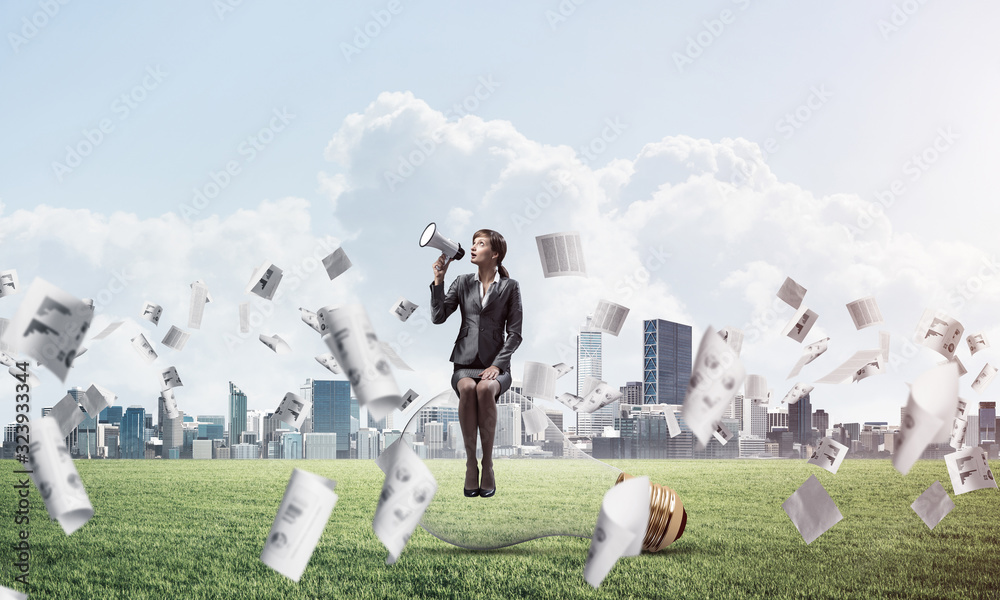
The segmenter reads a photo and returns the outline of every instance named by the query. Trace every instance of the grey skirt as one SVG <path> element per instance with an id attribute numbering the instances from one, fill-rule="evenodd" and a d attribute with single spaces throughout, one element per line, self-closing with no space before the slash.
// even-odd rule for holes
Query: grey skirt
<path id="1" fill-rule="evenodd" d="M 469 368 L 461 369 L 461 368 L 454 371 L 451 381 L 452 388 L 458 395 L 458 384 L 459 380 L 465 377 L 471 378 L 477 383 L 482 379 L 478 376 L 485 368 Z M 512 377 L 509 370 L 497 376 L 496 381 L 500 384 L 500 388 L 494 400 L 498 401 L 499 397 L 510 388 L 512 381 Z"/>

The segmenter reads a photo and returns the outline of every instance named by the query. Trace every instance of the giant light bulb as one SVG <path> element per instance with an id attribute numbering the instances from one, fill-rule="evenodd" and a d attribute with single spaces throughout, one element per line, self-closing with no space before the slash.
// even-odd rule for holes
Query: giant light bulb
<path id="1" fill-rule="evenodd" d="M 520 444 L 520 405 L 498 405 L 498 419 L 494 445 L 494 470 L 497 488 L 496 496 L 466 498 L 462 492 L 465 469 L 465 454 L 462 436 L 457 421 L 458 397 L 453 392 L 435 397 L 413 413 L 403 431 L 402 441 L 422 457 L 438 483 L 437 493 L 419 522 L 429 533 L 450 544 L 471 549 L 494 549 L 548 536 L 592 537 L 604 495 L 613 486 L 632 476 L 593 458 L 569 443 L 559 428 L 547 418 L 546 447 L 554 450 L 507 458 L 503 454 L 510 446 Z M 682 535 L 686 522 L 686 514 L 681 501 L 672 489 L 650 483 L 650 515 L 643 545 L 644 550 L 655 552 L 664 548 Z M 442 423 L 432 424 L 435 414 L 439 417 L 456 414 L 449 441 L 442 441 L 449 428 Z M 562 456 L 551 456 L 562 450 Z"/>

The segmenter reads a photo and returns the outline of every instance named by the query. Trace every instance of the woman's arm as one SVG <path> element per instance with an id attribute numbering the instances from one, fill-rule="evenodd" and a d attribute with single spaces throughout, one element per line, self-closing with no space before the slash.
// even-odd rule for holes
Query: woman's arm
<path id="1" fill-rule="evenodd" d="M 519 286 L 515 280 L 511 280 L 512 289 L 507 309 L 506 330 L 507 335 L 504 345 L 494 360 L 492 364 L 503 372 L 508 372 L 510 368 L 510 362 L 512 354 L 519 346 L 522 340 L 521 331 L 523 314 Z"/>
<path id="2" fill-rule="evenodd" d="M 451 285 L 446 295 L 443 284 L 431 284 L 431 309 L 432 323 L 437 324 L 444 323 L 449 316 L 459 307 L 459 296 L 458 289 L 460 277 L 457 277 Z"/>

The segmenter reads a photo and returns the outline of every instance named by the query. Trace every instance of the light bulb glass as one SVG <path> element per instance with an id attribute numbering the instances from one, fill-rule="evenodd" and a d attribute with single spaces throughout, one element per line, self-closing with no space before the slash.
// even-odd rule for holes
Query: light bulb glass
<path id="1" fill-rule="evenodd" d="M 604 494 L 625 476 L 621 470 L 593 458 L 569 442 L 560 429 L 547 418 L 546 447 L 555 451 L 504 456 L 512 447 L 499 445 L 501 438 L 515 436 L 518 445 L 521 420 L 519 407 L 529 405 L 531 401 L 519 396 L 521 404 L 513 404 L 514 409 L 498 407 L 498 420 L 494 446 L 494 466 L 497 494 L 488 498 L 464 496 L 465 460 L 464 442 L 456 420 L 451 431 L 456 439 L 442 440 L 442 433 L 449 433 L 440 425 L 426 426 L 436 418 L 457 417 L 458 396 L 451 393 L 437 396 L 414 412 L 403 431 L 402 441 L 422 457 L 438 483 L 438 491 L 419 522 L 429 533 L 450 544 L 471 549 L 494 549 L 548 536 L 574 536 L 588 538 L 592 537 Z M 663 533 L 646 536 L 647 540 L 656 539 L 664 546 L 678 537 L 683 530 L 683 509 L 675 494 L 660 486 L 653 486 L 651 496 L 671 496 L 676 502 L 676 518 L 672 520 L 671 537 L 665 541 Z M 658 519 L 664 527 L 668 518 L 660 509 Z"/>

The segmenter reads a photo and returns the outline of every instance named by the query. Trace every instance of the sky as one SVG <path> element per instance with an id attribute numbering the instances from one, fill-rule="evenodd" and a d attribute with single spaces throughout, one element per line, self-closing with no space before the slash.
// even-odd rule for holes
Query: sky
<path id="1" fill-rule="evenodd" d="M 739 327 L 747 333 L 741 356 L 748 373 L 764 375 L 778 400 L 798 381 L 811 384 L 858 350 L 878 348 L 878 330 L 892 334 L 889 372 L 850 385 L 817 384 L 811 401 L 835 422 L 897 421 L 911 381 L 943 358 L 911 341 L 923 310 L 937 308 L 1000 344 L 1000 269 L 993 202 L 1000 96 L 995 3 L 726 1 L 695 3 L 577 1 L 422 4 L 404 0 L 282 5 L 224 0 L 209 2 L 65 4 L 17 0 L 0 6 L 3 137 L 0 161 L 0 270 L 16 269 L 24 290 L 37 276 L 97 305 L 92 332 L 120 319 L 127 323 L 78 359 L 65 382 L 40 369 L 31 412 L 56 403 L 70 386 L 98 384 L 118 394 L 118 404 L 156 410 L 159 371 L 175 365 L 185 385 L 174 394 L 185 414 L 226 414 L 229 380 L 245 390 L 250 409 L 274 410 L 286 392 L 331 375 L 312 358 L 328 349 L 299 318 L 299 309 L 361 302 L 381 339 L 391 342 L 415 371 L 396 371 L 397 383 L 428 398 L 448 388 L 457 318 L 432 326 L 428 308 L 433 250 L 418 248 L 417 239 L 429 221 L 467 248 L 475 229 L 496 228 L 508 240 L 507 268 L 521 286 L 525 314 L 522 346 L 512 356 L 515 380 L 527 361 L 573 363 L 574 332 L 602 298 L 628 306 L 631 311 L 619 336 L 604 335 L 604 379 L 616 387 L 641 378 L 641 320 L 658 317 L 691 325 L 696 346 L 707 328 Z M 583 241 L 588 277 L 543 278 L 535 236 L 577 230 Z M 808 289 L 805 302 L 820 318 L 802 345 L 780 335 L 794 311 L 774 297 L 787 275 Z M 959 394 L 971 402 L 995 400 L 995 388 L 975 392 L 969 385 L 985 364 L 1000 361 L 992 347 L 971 356 L 964 344 L 957 354 L 967 369 Z M 286 270 L 277 298 L 269 302 L 243 292 L 254 269 L 266 260 Z M 877 298 L 886 323 L 857 331 L 844 305 L 865 295 Z M 213 296 L 200 331 L 186 328 L 190 283 L 200 278 Z M 831 349 L 792 380 L 784 379 L 806 344 L 829 335 Z M 355 266 L 332 282 L 317 261 L 341 246 Z M 139 331 L 155 342 L 161 357 L 148 366 L 128 345 Z M 158 344 L 172 323 L 193 334 L 182 352 Z M 14 379 L 0 387 L 0 420 L 13 420 Z M 401 296 L 421 306 L 405 324 L 388 312 Z M 287 340 L 293 353 L 277 356 L 256 339 L 262 333 Z M 164 306 L 158 327 L 138 318 L 145 300 Z M 0 317 L 13 318 L 25 294 L 0 298 Z M 239 332 L 238 305 L 250 301 L 252 333 Z M 575 377 L 561 379 L 556 392 L 575 391 Z M 449 269 L 448 280 L 472 269 L 461 261 Z"/>

